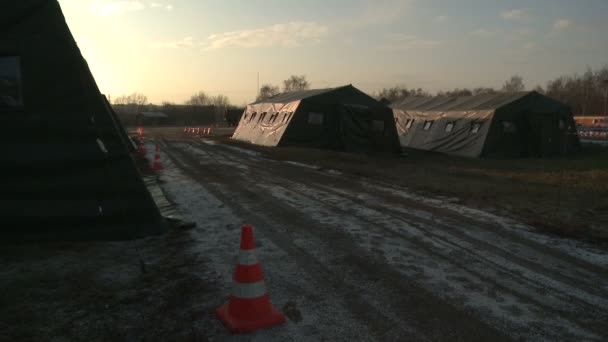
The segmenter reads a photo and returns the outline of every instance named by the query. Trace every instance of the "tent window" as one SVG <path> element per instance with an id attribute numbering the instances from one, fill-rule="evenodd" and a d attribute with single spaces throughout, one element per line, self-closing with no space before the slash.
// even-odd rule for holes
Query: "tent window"
<path id="1" fill-rule="evenodd" d="M 408 119 L 406 122 L 406 128 L 409 128 L 407 129 L 411 128 L 415 120 L 413 119 Z"/>
<path id="2" fill-rule="evenodd" d="M 242 119 L 244 121 L 247 119 L 248 115 L 248 113 L 245 113 Z"/>
<path id="3" fill-rule="evenodd" d="M 477 134 L 480 130 L 483 124 L 483 122 L 473 122 L 471 128 L 471 133 L 473 134 Z"/>
<path id="4" fill-rule="evenodd" d="M 448 122 L 445 127 L 445 132 L 452 132 L 455 126 L 455 122 Z"/>
<path id="5" fill-rule="evenodd" d="M 399 118 L 397 117 L 395 117 L 394 120 L 397 124 L 399 122 Z"/>
<path id="6" fill-rule="evenodd" d="M 375 132 L 384 132 L 385 126 L 385 122 L 382 120 L 373 120 L 372 123 L 372 130 Z"/>
<path id="7" fill-rule="evenodd" d="M 23 100 L 21 86 L 21 73 L 20 58 L 15 56 L 0 56 L 0 110 L 4 110 L 17 109 L 23 107 Z"/>
<path id="8" fill-rule="evenodd" d="M 434 120 L 426 120 L 424 123 L 423 129 L 426 130 L 430 130 L 434 122 Z"/>
<path id="9" fill-rule="evenodd" d="M 284 124 L 288 122 L 291 117 L 293 113 L 294 112 L 288 112 L 290 113 L 285 113 L 284 116 L 282 123 Z"/>
<path id="10" fill-rule="evenodd" d="M 263 122 L 264 119 L 267 113 L 265 112 L 263 112 L 258 120 L 258 123 Z"/>
<path id="11" fill-rule="evenodd" d="M 502 128 L 504 133 L 517 133 L 517 127 L 514 122 L 510 121 L 502 121 Z"/>
<path id="12" fill-rule="evenodd" d="M 308 123 L 312 125 L 322 125 L 323 123 L 324 115 L 323 113 L 313 112 L 309 112 L 308 119 Z"/>
<path id="13" fill-rule="evenodd" d="M 254 120 L 257 114 L 256 112 L 253 112 L 249 121 L 250 122 Z"/>

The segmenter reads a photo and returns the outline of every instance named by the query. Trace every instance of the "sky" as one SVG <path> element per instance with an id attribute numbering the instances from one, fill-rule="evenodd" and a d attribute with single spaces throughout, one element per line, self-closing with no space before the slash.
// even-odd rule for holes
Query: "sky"
<path id="1" fill-rule="evenodd" d="M 164 101 L 182 103 L 199 90 L 211 95 L 227 95 L 233 104 L 242 105 L 253 101 L 257 93 L 258 75 L 260 84 L 280 85 L 291 75 L 306 75 L 313 88 L 325 88 L 351 84 L 370 94 L 391 86 L 421 87 L 433 92 L 461 87 L 500 87 L 511 75 L 520 74 L 530 89 L 558 76 L 584 73 L 587 67 L 598 68 L 608 64 L 608 1 L 604 0 L 499 0 L 372 0 L 156 0 L 152 1 L 94 0 L 59 0 L 69 26 L 103 93 L 115 97 L 137 91 L 146 95 L 151 102 L 159 104 Z"/>

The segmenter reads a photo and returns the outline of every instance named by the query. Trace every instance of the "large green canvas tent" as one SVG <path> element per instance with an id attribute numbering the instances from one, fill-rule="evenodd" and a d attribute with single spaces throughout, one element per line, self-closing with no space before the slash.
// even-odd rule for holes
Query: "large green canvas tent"
<path id="1" fill-rule="evenodd" d="M 517 93 L 499 93 L 460 97 L 409 97 L 399 103 L 391 104 L 401 146 L 411 148 L 468 157 L 488 157 L 492 156 L 515 157 L 540 157 L 562 155 L 577 150 L 579 143 L 572 114 L 568 106 L 536 92 L 519 92 Z"/>
<path id="2" fill-rule="evenodd" d="M 120 123 L 101 94 L 68 28 L 58 2 L 49 0 L 0 1 L 0 140 L 0 235 L 19 237 L 59 237 L 93 239 L 126 239 L 159 233 L 164 230 L 164 222 L 129 153 L 130 143 Z"/>
<path id="3" fill-rule="evenodd" d="M 234 139 L 265 146 L 283 146 L 292 145 L 327 148 L 352 152 L 395 151 L 400 150 L 390 109 L 351 85 L 341 87 L 329 89 L 308 90 L 285 93 L 248 105 L 233 136 Z"/>

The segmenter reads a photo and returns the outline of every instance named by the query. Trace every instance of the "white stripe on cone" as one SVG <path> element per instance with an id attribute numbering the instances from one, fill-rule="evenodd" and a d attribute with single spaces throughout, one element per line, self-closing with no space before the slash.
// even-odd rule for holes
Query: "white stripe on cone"
<path id="1" fill-rule="evenodd" d="M 239 253 L 238 263 L 241 265 L 248 266 L 254 265 L 258 263 L 258 261 L 254 250 L 240 250 Z"/>
<path id="2" fill-rule="evenodd" d="M 246 299 L 253 299 L 258 298 L 266 294 L 266 289 L 265 284 L 263 279 L 261 281 L 253 283 L 236 283 L 232 291 L 232 296 L 239 298 Z"/>

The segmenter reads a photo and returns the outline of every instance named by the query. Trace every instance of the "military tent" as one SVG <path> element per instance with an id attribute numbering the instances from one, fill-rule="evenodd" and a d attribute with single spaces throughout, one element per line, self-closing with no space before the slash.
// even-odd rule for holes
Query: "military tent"
<path id="1" fill-rule="evenodd" d="M 165 224 L 129 153 L 130 143 L 120 123 L 101 93 L 67 26 L 58 2 L 50 0 L 21 0 L 0 2 L 0 122 L 0 170 L 0 234 L 5 237 L 26 238 L 123 239 L 134 238 L 164 232 Z"/>
<path id="2" fill-rule="evenodd" d="M 234 139 L 264 146 L 283 146 L 292 145 L 327 148 L 352 152 L 395 151 L 400 150 L 390 109 L 351 85 L 336 88 L 298 91 L 280 94 L 264 100 L 248 105 L 233 136 Z"/>
<path id="3" fill-rule="evenodd" d="M 507 157 L 534 157 L 562 155 L 577 150 L 579 143 L 572 114 L 568 106 L 536 92 L 520 92 L 516 93 L 500 93 L 458 97 L 409 97 L 402 101 L 391 105 L 401 146 L 411 148 L 468 157 L 502 156 Z"/>

